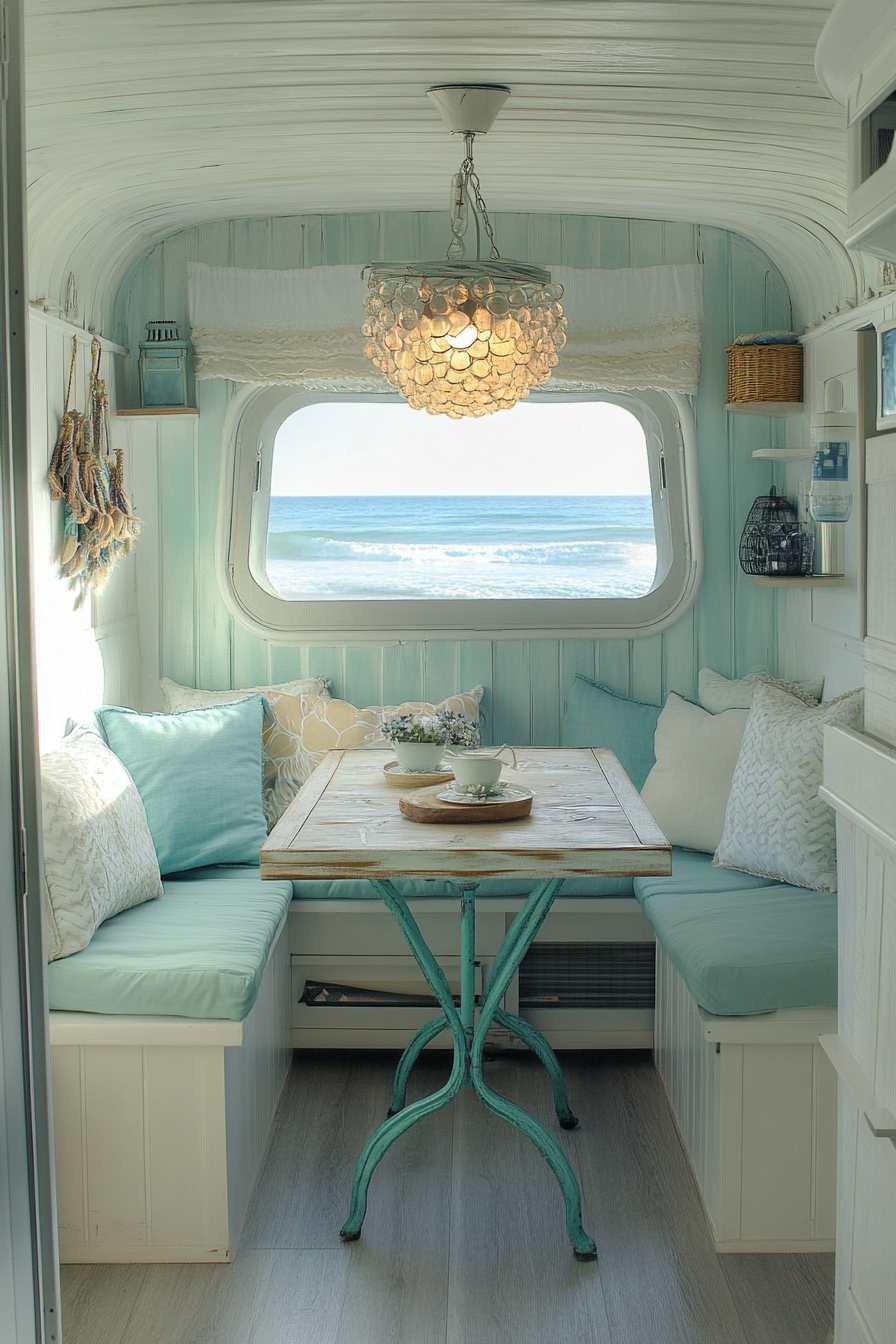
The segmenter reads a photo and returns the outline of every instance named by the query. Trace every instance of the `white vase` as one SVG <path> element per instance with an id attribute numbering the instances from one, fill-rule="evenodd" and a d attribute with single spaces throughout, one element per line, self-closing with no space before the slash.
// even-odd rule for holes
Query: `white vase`
<path id="1" fill-rule="evenodd" d="M 438 770 L 444 750 L 444 743 L 396 742 L 392 745 L 399 763 L 405 772 L 414 773 L 431 773 Z"/>

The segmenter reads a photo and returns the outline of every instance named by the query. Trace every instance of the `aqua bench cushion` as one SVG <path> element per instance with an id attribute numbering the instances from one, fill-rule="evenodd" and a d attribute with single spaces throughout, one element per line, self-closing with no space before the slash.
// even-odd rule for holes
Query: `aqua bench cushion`
<path id="1" fill-rule="evenodd" d="M 672 846 L 672 876 L 656 876 L 636 877 L 633 881 L 634 894 L 642 904 L 654 894 L 669 893 L 688 895 L 702 891 L 726 891 L 751 890 L 765 886 L 780 885 L 773 879 L 766 879 L 738 870 L 713 867 L 711 854 Z"/>
<path id="2" fill-rule="evenodd" d="M 307 879 L 292 882 L 294 900 L 379 900 L 378 896 L 368 879 L 320 880 Z M 560 893 L 560 897 L 617 898 L 631 898 L 634 893 L 632 877 L 597 876 L 566 879 Z M 440 877 L 432 879 L 402 879 L 395 883 L 399 893 L 407 899 L 451 897 L 458 894 L 449 884 L 451 879 Z M 537 883 L 533 880 L 488 878 L 481 880 L 477 892 L 477 898 L 510 898 L 529 895 Z M 237 876 L 249 872 L 258 875 L 259 869 L 222 866 L 204 868 L 176 875 L 179 880 L 186 881 L 213 876 Z"/>
<path id="3" fill-rule="evenodd" d="M 834 1006 L 837 1002 L 837 893 L 819 892 L 758 879 L 748 874 L 711 867 L 711 856 L 675 849 L 671 878 L 635 878 L 635 891 L 661 947 L 679 971 L 695 1001 L 707 1011 L 717 1015 L 746 1016 L 788 1008 Z"/>
<path id="4" fill-rule="evenodd" d="M 221 876 L 188 881 L 165 881 L 162 896 L 103 922 L 86 949 L 48 965 L 49 1007 L 54 1010 L 130 1015 L 154 1015 L 241 1021 L 249 1013 L 257 997 L 270 948 L 292 898 L 290 882 L 258 880 L 257 871 L 230 869 L 231 880 L 222 883 Z"/>

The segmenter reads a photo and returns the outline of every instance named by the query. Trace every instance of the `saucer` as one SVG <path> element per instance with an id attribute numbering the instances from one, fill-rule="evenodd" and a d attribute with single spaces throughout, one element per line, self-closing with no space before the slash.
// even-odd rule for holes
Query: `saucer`
<path id="1" fill-rule="evenodd" d="M 436 772 L 404 772 L 396 759 L 385 764 L 383 768 L 383 773 L 386 784 L 390 787 L 405 791 L 449 782 L 455 778 L 449 766 L 443 763 Z"/>
<path id="2" fill-rule="evenodd" d="M 474 796 L 467 793 L 459 793 L 450 788 L 441 792 L 436 796 L 442 801 L 451 803 L 478 806 L 506 802 L 515 802 L 533 798 L 533 791 L 516 785 L 502 784 L 485 796 L 481 797 Z"/>

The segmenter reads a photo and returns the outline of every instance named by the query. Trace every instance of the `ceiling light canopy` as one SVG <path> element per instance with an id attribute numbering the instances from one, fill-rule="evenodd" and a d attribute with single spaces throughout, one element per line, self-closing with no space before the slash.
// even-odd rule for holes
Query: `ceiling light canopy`
<path id="1" fill-rule="evenodd" d="M 531 388 L 548 380 L 566 338 L 561 286 L 552 284 L 548 269 L 500 258 L 473 162 L 473 137 L 487 133 L 510 90 L 492 86 L 443 86 L 427 91 L 451 133 L 465 136 L 465 156 L 459 172 L 452 178 L 450 217 L 452 238 L 444 260 L 370 263 L 365 269 L 370 293 L 366 303 L 368 318 L 361 329 L 368 340 L 366 353 L 414 408 L 455 418 L 486 415 L 514 406 Z M 476 229 L 476 260 L 466 260 L 464 239 L 471 217 Z M 490 241 L 490 260 L 480 260 L 482 230 Z"/>

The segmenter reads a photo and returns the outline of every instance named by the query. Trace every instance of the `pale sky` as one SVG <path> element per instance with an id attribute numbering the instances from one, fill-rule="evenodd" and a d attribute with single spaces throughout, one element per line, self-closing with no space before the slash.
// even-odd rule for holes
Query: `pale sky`
<path id="1" fill-rule="evenodd" d="M 276 436 L 271 492 L 273 496 L 322 495 L 650 495 L 645 438 L 638 420 L 623 408 L 607 402 L 528 402 L 480 419 L 455 420 L 414 410 L 402 403 L 317 403 L 297 411 L 284 422 Z"/>

